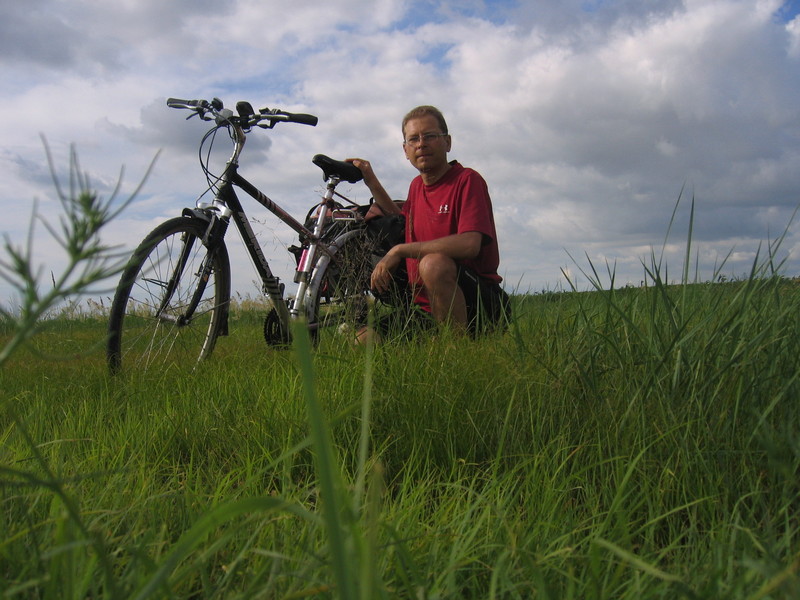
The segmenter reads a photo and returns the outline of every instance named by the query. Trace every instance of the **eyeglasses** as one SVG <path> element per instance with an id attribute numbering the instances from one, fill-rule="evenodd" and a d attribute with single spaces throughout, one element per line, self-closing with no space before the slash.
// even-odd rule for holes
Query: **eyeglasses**
<path id="1" fill-rule="evenodd" d="M 434 142 L 438 138 L 446 136 L 450 134 L 444 133 L 426 133 L 422 135 L 414 135 L 404 140 L 404 144 L 407 145 L 417 146 L 421 143 L 430 143 Z"/>

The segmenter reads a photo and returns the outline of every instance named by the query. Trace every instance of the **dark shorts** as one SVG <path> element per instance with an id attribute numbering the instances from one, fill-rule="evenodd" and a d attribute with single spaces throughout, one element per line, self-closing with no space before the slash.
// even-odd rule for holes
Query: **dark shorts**
<path id="1" fill-rule="evenodd" d="M 481 277 L 472 269 L 462 265 L 458 265 L 458 283 L 464 294 L 467 310 L 468 325 L 472 334 L 480 334 L 498 330 L 503 331 L 507 327 L 511 312 L 510 302 L 508 294 L 496 283 Z"/>
<path id="2" fill-rule="evenodd" d="M 473 336 L 505 330 L 511 316 L 511 310 L 509 297 L 499 284 L 481 277 L 471 268 L 458 264 L 458 284 L 464 295 L 466 305 L 469 331 Z M 395 309 L 390 313 L 381 317 L 376 325 L 377 332 L 383 337 L 409 337 L 417 332 L 432 330 L 437 325 L 431 314 L 411 302 L 410 290 L 406 290 L 406 302 L 395 302 Z"/>

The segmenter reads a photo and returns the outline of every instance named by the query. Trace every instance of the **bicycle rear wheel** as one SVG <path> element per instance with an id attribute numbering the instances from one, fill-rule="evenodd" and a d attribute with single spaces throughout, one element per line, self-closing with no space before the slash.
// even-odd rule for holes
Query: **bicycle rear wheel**
<path id="1" fill-rule="evenodd" d="M 125 369 L 147 369 L 154 366 L 161 368 L 176 364 L 193 365 L 212 354 L 218 335 L 227 333 L 227 315 L 230 293 L 230 267 L 226 246 L 220 241 L 212 252 L 202 241 L 208 223 L 196 218 L 178 217 L 161 224 L 143 240 L 123 273 L 112 304 L 108 328 L 107 361 L 112 374 Z"/>
<path id="2" fill-rule="evenodd" d="M 322 329 L 344 326 L 355 329 L 366 324 L 369 309 L 372 298 L 370 291 L 370 278 L 374 264 L 374 240 L 363 230 L 358 230 L 345 240 L 332 257 L 323 256 L 314 272 L 309 290 L 308 318 L 311 337 L 316 341 Z"/>

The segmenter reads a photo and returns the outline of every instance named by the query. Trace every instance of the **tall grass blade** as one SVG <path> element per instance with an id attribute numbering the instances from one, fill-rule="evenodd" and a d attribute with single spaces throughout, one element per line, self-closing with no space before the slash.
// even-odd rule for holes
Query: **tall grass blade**
<path id="1" fill-rule="evenodd" d="M 317 395 L 311 348 L 307 326 L 302 322 L 292 322 L 292 333 L 296 356 L 299 363 L 308 418 L 315 456 L 314 457 L 322 501 L 323 520 L 325 524 L 331 566 L 339 597 L 354 600 L 358 597 L 352 561 L 352 551 L 347 542 L 347 532 L 353 524 L 353 519 L 346 501 L 340 468 L 335 453 L 332 437 L 321 405 Z"/>
<path id="2" fill-rule="evenodd" d="M 653 565 L 648 563 L 634 554 L 603 538 L 596 538 L 593 543 L 598 545 L 610 551 L 621 559 L 635 568 L 651 576 L 664 581 L 671 582 L 678 582 L 682 580 L 679 577 L 669 574 Z"/>
<path id="3" fill-rule="evenodd" d="M 238 517 L 252 513 L 260 513 L 287 512 L 308 521 L 314 522 L 318 519 L 311 513 L 293 502 L 274 497 L 253 497 L 228 502 L 218 506 L 201 516 L 192 526 L 176 543 L 157 569 L 143 586 L 133 596 L 134 600 L 143 600 L 157 594 L 158 590 L 167 591 L 169 579 L 181 562 L 185 560 L 208 535 L 222 526 Z"/>

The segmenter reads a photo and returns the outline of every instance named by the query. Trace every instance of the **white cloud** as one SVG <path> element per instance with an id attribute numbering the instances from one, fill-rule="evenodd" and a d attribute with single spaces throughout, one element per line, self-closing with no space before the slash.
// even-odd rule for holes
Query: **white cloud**
<path id="1" fill-rule="evenodd" d="M 4 133 L 0 157 L 6 175 L 0 183 L 0 201 L 7 216 L 5 230 L 14 240 L 23 237 L 31 198 L 53 201 L 37 132 L 44 131 L 63 170 L 69 144 L 75 142 L 82 161 L 101 190 L 110 190 L 123 163 L 130 190 L 160 147 L 164 151 L 142 195 L 113 230 L 113 238 L 133 247 L 150 224 L 194 201 L 204 184 L 195 153 L 204 127 L 165 107 L 166 96 L 220 97 L 230 104 L 240 99 L 319 115 L 319 127 L 285 126 L 250 136 L 242 170 L 299 218 L 319 185 L 319 172 L 309 161 L 318 151 L 337 157 L 368 156 L 393 196 L 402 197 L 414 172 L 403 159 L 400 143 L 400 118 L 413 105 L 430 102 L 444 109 L 454 140 L 452 157 L 481 171 L 491 187 L 498 225 L 504 275 L 523 289 L 551 288 L 564 280 L 561 271 L 571 255 L 613 264 L 636 284 L 641 278 L 641 260 L 653 247 L 660 248 L 681 188 L 687 186 L 678 216 L 684 231 L 690 198 L 695 197 L 694 243 L 703 261 L 726 255 L 735 242 L 730 268 L 745 271 L 760 241 L 783 230 L 800 198 L 800 112 L 796 100 L 800 84 L 799 18 L 780 20 L 780 1 L 718 0 L 521 3 L 451 5 L 425 0 L 343 0 L 327 3 L 297 1 L 290 11 L 252 0 L 227 3 L 132 1 L 113 3 L 84 0 L 69 3 L 38 0 L 23 6 L 11 3 L 0 10 L 0 76 L 4 82 Z M 291 239 L 267 216 L 262 235 L 275 253 Z M 792 227 L 783 250 L 788 253 L 800 243 Z M 797 274 L 800 256 L 791 252 L 786 268 Z M 353 186 L 353 194 L 366 201 L 366 188 Z M 681 263 L 684 252 L 670 250 L 670 258 Z M 45 252 L 50 267 L 57 253 Z"/>
<path id="2" fill-rule="evenodd" d="M 786 25 L 786 30 L 788 34 L 788 52 L 791 57 L 796 59 L 796 58 L 800 57 L 800 16 L 796 17 Z"/>

